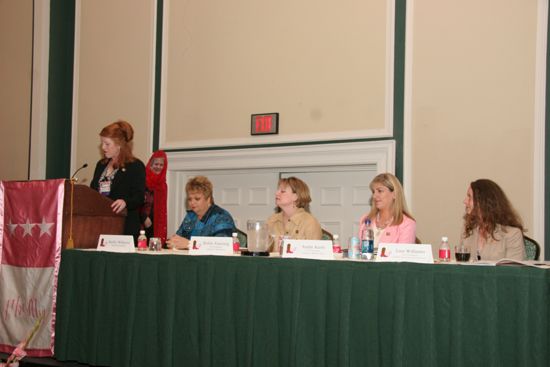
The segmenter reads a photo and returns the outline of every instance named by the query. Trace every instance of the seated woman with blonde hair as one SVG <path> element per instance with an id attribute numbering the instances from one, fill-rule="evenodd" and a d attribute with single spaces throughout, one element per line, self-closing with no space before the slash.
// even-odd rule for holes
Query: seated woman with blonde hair
<path id="1" fill-rule="evenodd" d="M 416 222 L 408 210 L 405 199 L 402 186 L 398 179 L 393 174 L 387 173 L 383 173 L 378 175 L 371 181 L 370 186 L 372 193 L 370 212 L 361 217 L 360 222 L 359 237 L 363 233 L 367 220 L 370 220 L 374 235 L 374 244 L 377 248 L 379 243 L 406 243 L 411 244 L 415 243 L 416 235 Z"/>
<path id="2" fill-rule="evenodd" d="M 318 240 L 322 238 L 322 230 L 320 225 L 316 218 L 308 212 L 308 208 L 311 201 L 310 191 L 306 183 L 295 177 L 290 177 L 286 178 L 281 178 L 278 183 L 278 187 L 275 197 L 275 201 L 277 206 L 276 211 L 267 221 L 267 227 L 271 237 L 281 239 L 284 235 L 291 239 L 297 239 Z M 274 249 L 272 244 L 272 251 L 278 249 Z"/>
<path id="3" fill-rule="evenodd" d="M 461 244 L 469 248 L 471 253 L 480 260 L 498 260 L 504 258 L 519 260 L 525 260 L 525 247 L 523 237 L 524 230 L 522 220 L 507 198 L 503 190 L 493 181 L 486 179 L 478 179 L 469 185 L 464 201 L 465 209 L 463 233 L 461 237 Z"/>
<path id="4" fill-rule="evenodd" d="M 181 249 L 188 248 L 189 239 L 194 236 L 231 237 L 235 229 L 234 220 L 228 211 L 214 204 L 213 191 L 213 186 L 207 177 L 201 176 L 197 176 L 189 180 L 186 185 L 187 201 L 188 210 L 186 215 L 175 235 L 172 236 L 167 242 L 173 247 Z"/>

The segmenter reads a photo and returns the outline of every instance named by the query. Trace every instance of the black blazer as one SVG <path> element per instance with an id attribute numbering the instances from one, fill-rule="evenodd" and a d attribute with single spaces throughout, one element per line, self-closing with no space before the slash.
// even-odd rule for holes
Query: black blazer
<path id="1" fill-rule="evenodd" d="M 126 164 L 124 168 L 118 170 L 111 185 L 111 191 L 108 197 L 113 200 L 123 199 L 126 203 L 128 213 L 126 218 L 124 235 L 133 235 L 136 239 L 139 234 L 140 224 L 139 209 L 142 205 L 144 201 L 145 189 L 145 166 L 138 158 L 134 161 Z M 99 191 L 99 179 L 101 175 L 108 163 L 103 163 L 100 160 L 96 165 L 93 178 L 90 185 L 94 190 Z"/>

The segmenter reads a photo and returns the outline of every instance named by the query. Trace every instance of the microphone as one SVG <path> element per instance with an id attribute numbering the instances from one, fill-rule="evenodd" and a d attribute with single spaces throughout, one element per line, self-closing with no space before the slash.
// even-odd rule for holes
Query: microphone
<path id="1" fill-rule="evenodd" d="M 86 164 L 85 162 L 81 167 L 77 169 L 71 177 L 70 180 L 78 181 L 78 178 L 75 178 L 76 174 L 80 171 L 88 166 L 87 162 Z"/>
<path id="2" fill-rule="evenodd" d="M 71 177 L 70 180 L 70 206 L 69 229 L 69 237 L 67 241 L 66 248 L 74 248 L 74 241 L 72 236 L 73 218 L 73 212 L 74 190 L 75 181 L 76 183 L 78 180 L 78 178 L 75 178 L 76 174 L 81 170 L 87 167 L 89 165 L 85 162 L 81 167 L 77 169 Z"/>

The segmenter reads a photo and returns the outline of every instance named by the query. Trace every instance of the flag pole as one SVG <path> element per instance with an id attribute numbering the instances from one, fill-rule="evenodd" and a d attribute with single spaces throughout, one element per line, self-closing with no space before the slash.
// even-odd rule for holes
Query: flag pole
<path id="1" fill-rule="evenodd" d="M 69 229 L 69 237 L 67 241 L 66 248 L 70 249 L 74 248 L 74 243 L 72 235 L 73 219 L 73 207 L 74 189 L 74 185 L 77 179 L 75 178 L 71 178 L 70 181 L 71 190 L 70 197 L 70 208 Z"/>

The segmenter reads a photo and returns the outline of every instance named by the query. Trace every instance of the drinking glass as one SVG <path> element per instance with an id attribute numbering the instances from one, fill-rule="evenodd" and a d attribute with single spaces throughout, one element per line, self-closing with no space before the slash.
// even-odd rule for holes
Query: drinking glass
<path id="1" fill-rule="evenodd" d="M 455 258 L 457 262 L 468 262 L 470 259 L 470 249 L 466 246 L 462 244 L 462 245 L 455 246 Z"/>
<path id="2" fill-rule="evenodd" d="M 152 251 L 161 251 L 161 247 L 162 247 L 160 238 L 156 237 L 151 237 L 149 240 L 149 250 Z"/>

